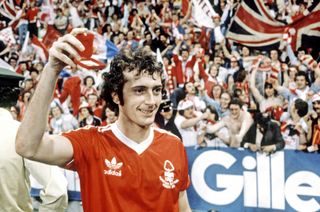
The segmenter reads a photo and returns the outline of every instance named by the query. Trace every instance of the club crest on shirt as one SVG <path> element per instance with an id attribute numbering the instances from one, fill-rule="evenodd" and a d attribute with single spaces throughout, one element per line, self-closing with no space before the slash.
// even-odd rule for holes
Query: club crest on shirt
<path id="1" fill-rule="evenodd" d="M 121 170 L 120 170 L 123 165 L 122 161 L 121 163 L 120 161 L 119 164 L 114 156 L 110 162 L 108 159 L 105 159 L 105 165 L 109 168 L 106 170 L 104 170 L 104 174 L 107 175 L 111 175 L 119 177 L 123 176 L 122 175 L 122 174 Z"/>
<path id="2" fill-rule="evenodd" d="M 178 179 L 174 179 L 174 167 L 172 163 L 168 160 L 167 159 L 164 163 L 164 172 L 163 176 L 159 176 L 160 181 L 161 181 L 164 188 L 171 189 L 175 188 L 175 186 L 179 181 Z"/>

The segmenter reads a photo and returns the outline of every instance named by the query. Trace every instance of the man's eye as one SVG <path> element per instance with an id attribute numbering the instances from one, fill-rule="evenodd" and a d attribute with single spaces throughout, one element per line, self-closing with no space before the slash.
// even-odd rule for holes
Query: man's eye
<path id="1" fill-rule="evenodd" d="M 135 89 L 134 92 L 139 95 L 142 94 L 143 94 L 144 90 L 145 89 Z"/>
<path id="2" fill-rule="evenodd" d="M 157 88 L 155 89 L 154 90 L 155 95 L 156 94 L 160 94 L 162 90 L 161 88 Z"/>

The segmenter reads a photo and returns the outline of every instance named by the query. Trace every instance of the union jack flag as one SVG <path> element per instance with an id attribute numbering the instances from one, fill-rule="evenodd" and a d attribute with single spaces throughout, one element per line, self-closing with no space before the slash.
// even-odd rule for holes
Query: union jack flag
<path id="1" fill-rule="evenodd" d="M 11 1 L 4 0 L 0 0 L 0 13 L 7 18 L 11 20 L 15 18 L 17 14 L 16 15 L 16 11 L 14 3 Z"/>
<path id="2" fill-rule="evenodd" d="M 15 30 L 19 22 L 19 20 L 22 14 L 22 12 L 17 4 L 17 1 L 9 0 L 0 0 L 0 13 L 8 22 L 8 26 L 13 27 L 11 28 Z"/>
<path id="3" fill-rule="evenodd" d="M 254 1 L 250 0 L 243 0 L 239 6 L 227 33 L 226 38 L 240 44 L 254 48 L 267 50 L 279 48 L 280 44 L 290 36 L 292 49 L 295 50 L 301 46 L 307 48 L 316 48 L 318 43 L 320 43 L 320 5 L 319 1 L 315 1 L 305 12 L 291 19 L 290 23 L 287 24 L 279 21 L 270 15 L 269 10 L 265 5 L 263 0 L 258 0 Z"/>

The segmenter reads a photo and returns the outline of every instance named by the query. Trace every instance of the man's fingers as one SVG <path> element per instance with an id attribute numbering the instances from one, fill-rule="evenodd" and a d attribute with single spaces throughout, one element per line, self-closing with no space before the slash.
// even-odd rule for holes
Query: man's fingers
<path id="1" fill-rule="evenodd" d="M 78 34 L 87 33 L 88 31 L 88 29 L 84 28 L 74 28 L 71 32 L 70 34 L 74 36 L 76 36 Z"/>
<path id="2" fill-rule="evenodd" d="M 59 60 L 65 64 L 75 68 L 76 66 L 76 64 L 67 56 L 61 52 L 56 49 L 58 48 L 51 48 L 49 51 L 50 55 L 51 55 Z"/>
<path id="3" fill-rule="evenodd" d="M 61 39 L 62 42 L 65 42 L 70 44 L 74 47 L 78 49 L 79 51 L 83 51 L 85 48 L 81 42 L 77 39 L 76 38 L 74 35 L 68 34 L 64 36 Z"/>
<path id="4" fill-rule="evenodd" d="M 70 58 L 74 58 L 79 60 L 80 58 L 80 54 L 79 56 L 78 52 L 74 49 L 75 48 L 68 43 L 64 42 L 57 42 L 55 46 L 55 47 L 59 53 L 60 52 L 61 52 L 65 54 L 68 54 Z"/>

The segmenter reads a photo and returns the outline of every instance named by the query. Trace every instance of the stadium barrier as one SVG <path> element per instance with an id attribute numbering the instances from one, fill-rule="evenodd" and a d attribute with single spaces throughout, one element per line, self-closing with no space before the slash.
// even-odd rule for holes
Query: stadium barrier
<path id="1" fill-rule="evenodd" d="M 209 147 L 201 149 L 196 149 L 189 146 L 186 150 L 188 155 L 189 165 L 189 171 L 192 183 L 188 191 L 189 202 L 192 209 L 199 210 L 215 210 L 227 212 L 244 211 L 320 211 L 320 159 L 319 154 L 313 154 L 290 150 L 280 151 L 269 156 L 265 154 L 258 153 L 254 153 L 248 150 L 242 150 L 227 148 L 213 148 Z"/>

